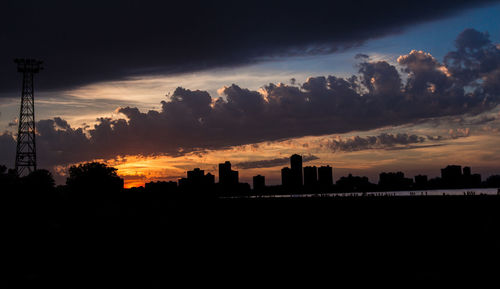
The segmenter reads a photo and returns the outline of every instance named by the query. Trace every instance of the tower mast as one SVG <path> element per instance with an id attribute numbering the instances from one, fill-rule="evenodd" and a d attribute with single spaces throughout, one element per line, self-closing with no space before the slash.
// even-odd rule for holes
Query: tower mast
<path id="1" fill-rule="evenodd" d="M 33 59 L 16 59 L 13 61 L 17 64 L 18 70 L 23 75 L 21 100 L 17 141 L 15 167 L 18 176 L 23 176 L 29 174 L 37 169 L 36 157 L 35 126 L 34 90 L 34 75 L 44 68 L 42 66 L 43 62 Z"/>

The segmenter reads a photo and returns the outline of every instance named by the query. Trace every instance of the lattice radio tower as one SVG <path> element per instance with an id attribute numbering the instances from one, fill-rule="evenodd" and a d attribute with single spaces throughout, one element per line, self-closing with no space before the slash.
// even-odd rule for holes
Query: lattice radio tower
<path id="1" fill-rule="evenodd" d="M 33 59 L 16 59 L 14 60 L 18 67 L 18 72 L 23 73 L 22 91 L 17 141 L 15 169 L 19 176 L 23 176 L 29 174 L 37 169 L 36 156 L 35 127 L 34 89 L 34 75 L 44 68 L 42 66 L 43 62 Z"/>

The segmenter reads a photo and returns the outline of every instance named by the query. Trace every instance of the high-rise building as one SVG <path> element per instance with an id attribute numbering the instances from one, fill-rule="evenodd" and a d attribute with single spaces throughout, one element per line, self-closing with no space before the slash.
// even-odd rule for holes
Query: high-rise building
<path id="1" fill-rule="evenodd" d="M 230 183 L 233 184 L 238 184 L 239 182 L 239 172 L 234 170 L 231 170 L 230 175 Z"/>
<path id="2" fill-rule="evenodd" d="M 463 174 L 466 178 L 467 177 L 471 176 L 471 168 L 469 167 L 464 167 L 463 170 Z"/>
<path id="3" fill-rule="evenodd" d="M 457 187 L 461 186 L 463 180 L 462 179 L 462 170 L 461 166 L 455 165 L 449 165 L 445 168 L 441 169 L 441 174 L 442 180 L 445 186 L 452 187 Z"/>
<path id="4" fill-rule="evenodd" d="M 204 178 L 205 183 L 209 185 L 213 185 L 215 182 L 215 176 L 210 173 L 207 173 Z"/>
<path id="5" fill-rule="evenodd" d="M 287 167 L 283 167 L 285 168 L 282 168 L 281 172 L 282 186 L 288 188 L 292 185 L 291 178 L 291 169 Z"/>
<path id="6" fill-rule="evenodd" d="M 262 192 L 265 188 L 265 177 L 261 175 L 258 175 L 253 177 L 253 188 L 255 192 Z"/>
<path id="7" fill-rule="evenodd" d="M 223 185 L 234 185 L 239 183 L 239 176 L 238 171 L 235 171 L 231 169 L 231 162 L 227 161 L 224 163 L 219 164 L 219 183 Z"/>
<path id="8" fill-rule="evenodd" d="M 190 171 L 187 172 L 187 180 L 193 184 L 202 184 L 204 181 L 204 170 L 198 169 L 200 168 L 195 168 L 194 170 Z"/>
<path id="9" fill-rule="evenodd" d="M 296 188 L 300 188 L 303 184 L 302 160 L 302 156 L 295 154 L 293 155 L 292 155 L 290 159 L 291 165 L 291 178 L 292 186 Z"/>
<path id="10" fill-rule="evenodd" d="M 330 187 L 333 185 L 333 181 L 332 166 L 331 168 L 328 164 L 327 166 L 322 166 L 318 168 L 318 182 L 321 187 Z"/>
<path id="11" fill-rule="evenodd" d="M 194 170 L 190 171 L 187 172 L 187 177 L 183 182 L 188 185 L 191 186 L 195 186 L 200 187 L 202 186 L 213 185 L 215 177 L 211 174 L 210 173 L 204 174 L 204 170 L 198 169 L 200 168 L 195 168 Z M 180 182 L 179 185 L 181 185 Z"/>
<path id="12" fill-rule="evenodd" d="M 311 187 L 316 186 L 318 182 L 317 173 L 317 167 L 315 166 L 308 166 L 304 167 L 304 186 L 307 187 Z"/>
<path id="13" fill-rule="evenodd" d="M 427 175 L 416 175 L 414 178 L 415 182 L 415 186 L 418 188 L 422 188 L 426 187 L 428 182 L 428 178 Z"/>
<path id="14" fill-rule="evenodd" d="M 475 187 L 479 187 L 481 184 L 481 175 L 479 174 L 472 174 L 471 172 L 471 168 L 467 166 L 468 167 L 463 167 L 463 170 L 462 183 L 464 187 L 471 187 L 469 188 Z"/>
<path id="15" fill-rule="evenodd" d="M 224 162 L 226 163 L 220 163 L 219 166 L 219 183 L 222 184 L 228 183 L 230 178 L 231 167 L 231 163 L 228 161 Z"/>

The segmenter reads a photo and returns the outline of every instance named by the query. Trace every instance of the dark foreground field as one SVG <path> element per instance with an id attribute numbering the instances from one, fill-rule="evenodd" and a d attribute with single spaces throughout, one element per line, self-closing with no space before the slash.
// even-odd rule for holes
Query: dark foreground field
<path id="1" fill-rule="evenodd" d="M 110 200 L 100 202 L 67 200 L 49 203 L 26 199 L 22 202 L 2 203 L 5 224 L 3 231 L 5 262 L 8 268 L 1 284 L 1 288 L 140 288 L 187 287 L 191 288 L 224 287 L 291 287 L 308 288 L 364 285 L 368 287 L 384 285 L 406 288 L 448 287 L 460 285 L 472 288 L 497 287 L 500 267 L 500 196 L 447 196 L 443 197 L 391 197 L 343 199 L 246 199 L 191 201 L 171 201 L 153 198 L 115 202 Z"/>

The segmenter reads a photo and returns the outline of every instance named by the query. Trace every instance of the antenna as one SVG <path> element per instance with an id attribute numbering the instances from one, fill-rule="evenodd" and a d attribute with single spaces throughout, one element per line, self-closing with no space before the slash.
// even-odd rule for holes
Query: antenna
<path id="1" fill-rule="evenodd" d="M 23 73 L 22 90 L 17 141 L 15 167 L 18 176 L 22 176 L 27 175 L 37 169 L 36 159 L 35 124 L 34 91 L 34 75 L 44 68 L 42 66 L 43 62 L 35 59 L 16 59 L 13 61 L 17 64 L 18 72 Z"/>

